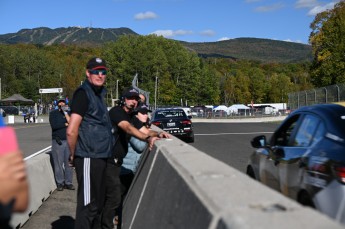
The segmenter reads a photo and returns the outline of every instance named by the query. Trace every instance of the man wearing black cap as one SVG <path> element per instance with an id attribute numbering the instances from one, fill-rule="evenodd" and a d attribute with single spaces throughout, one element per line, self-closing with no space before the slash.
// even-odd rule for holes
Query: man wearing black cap
<path id="1" fill-rule="evenodd" d="M 119 176 L 123 159 L 126 155 L 128 150 L 128 143 L 130 136 L 134 136 L 139 139 L 148 142 L 149 147 L 151 148 L 155 140 L 159 139 L 159 137 L 141 132 L 136 127 L 131 124 L 131 114 L 136 107 L 140 98 L 138 90 L 132 87 L 125 90 L 122 94 L 119 105 L 112 108 L 109 112 L 109 114 L 113 128 L 115 142 L 115 146 L 112 155 L 112 159 L 108 160 L 106 171 L 106 175 L 107 179 L 106 184 L 106 199 L 102 215 L 102 228 L 113 228 L 113 219 L 115 215 L 115 209 L 121 205 L 121 198 L 122 188 Z"/>
<path id="2" fill-rule="evenodd" d="M 54 110 L 49 113 L 49 120 L 52 131 L 52 155 L 54 167 L 54 173 L 55 179 L 57 186 L 57 190 L 61 191 L 65 188 L 71 190 L 75 189 L 72 183 L 73 175 L 73 171 L 69 164 L 69 154 L 70 154 L 67 142 L 66 133 L 67 127 L 69 123 L 70 117 L 65 107 L 66 104 L 65 97 L 59 96 L 57 100 L 58 109 Z"/>
<path id="3" fill-rule="evenodd" d="M 111 157 L 113 142 L 113 136 L 111 132 L 111 123 L 104 98 L 106 91 L 104 87 L 107 71 L 106 62 L 100 58 L 96 57 L 89 60 L 86 67 L 86 79 L 83 83 L 74 93 L 71 105 L 71 116 L 67 132 L 67 139 L 70 150 L 70 163 L 75 166 L 78 184 L 76 217 L 75 222 L 75 229 L 82 229 L 95 227 L 95 225 L 99 225 L 100 219 L 100 214 L 104 203 L 105 193 L 105 171 L 107 159 Z"/>

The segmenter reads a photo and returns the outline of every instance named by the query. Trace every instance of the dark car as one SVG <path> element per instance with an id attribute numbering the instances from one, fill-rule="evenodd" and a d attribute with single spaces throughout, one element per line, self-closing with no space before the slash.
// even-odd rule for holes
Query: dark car
<path id="1" fill-rule="evenodd" d="M 247 167 L 247 174 L 253 178 L 297 201 L 302 204 L 315 208 L 342 223 L 345 224 L 345 111 L 345 107 L 334 104 L 324 104 L 322 105 L 316 105 L 300 108 L 289 115 L 281 124 L 268 141 L 264 135 L 258 136 L 253 139 L 251 143 L 255 150 L 250 157 Z"/>
<path id="2" fill-rule="evenodd" d="M 182 108 L 166 108 L 162 109 L 159 109 L 155 110 L 152 114 L 151 124 L 155 125 L 165 131 L 187 142 L 194 142 L 194 134 L 193 127 L 191 119 L 191 116 L 188 117 L 185 112 Z"/>
<path id="3" fill-rule="evenodd" d="M 19 113 L 19 109 L 17 107 L 13 106 L 0 106 L 1 109 L 8 115 L 18 115 Z"/>

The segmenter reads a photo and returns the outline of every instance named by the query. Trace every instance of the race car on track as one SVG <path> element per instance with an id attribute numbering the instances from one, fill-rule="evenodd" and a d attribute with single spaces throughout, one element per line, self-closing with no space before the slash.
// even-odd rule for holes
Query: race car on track
<path id="1" fill-rule="evenodd" d="M 256 149 L 251 155 L 245 172 L 251 177 L 295 200 L 302 204 L 315 208 L 321 212 L 333 218 L 339 222 L 345 224 L 345 107 L 340 105 L 332 104 L 316 105 L 303 107 L 291 113 L 280 125 L 268 141 L 264 135 L 258 136 L 252 139 L 251 145 Z"/>
<path id="2" fill-rule="evenodd" d="M 186 112 L 181 108 L 163 108 L 153 111 L 152 117 L 151 124 L 155 125 L 165 131 L 187 142 L 194 142 L 194 134 L 193 125 L 191 120 L 192 116 L 187 116 Z"/>

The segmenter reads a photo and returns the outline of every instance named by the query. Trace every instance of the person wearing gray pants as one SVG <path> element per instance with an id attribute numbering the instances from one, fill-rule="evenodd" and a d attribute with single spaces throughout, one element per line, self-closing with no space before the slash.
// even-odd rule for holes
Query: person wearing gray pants
<path id="1" fill-rule="evenodd" d="M 74 190 L 75 188 L 72 183 L 73 175 L 73 168 L 69 166 L 69 148 L 67 142 L 66 132 L 69 121 L 70 116 L 65 108 L 65 98 L 61 96 L 57 99 L 58 109 L 50 112 L 49 116 L 49 120 L 52 130 L 52 153 L 54 172 L 55 179 L 57 186 L 57 191 L 63 191 L 64 188 L 71 190 Z"/>

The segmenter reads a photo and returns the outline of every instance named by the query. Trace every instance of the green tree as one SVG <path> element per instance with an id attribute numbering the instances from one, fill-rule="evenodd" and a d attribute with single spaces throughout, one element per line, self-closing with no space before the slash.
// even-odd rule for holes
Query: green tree
<path id="1" fill-rule="evenodd" d="M 345 55 L 344 57 L 345 49 L 345 1 L 341 1 L 335 5 L 334 9 L 325 11 L 317 14 L 310 26 L 312 30 L 309 40 L 312 46 L 314 58 L 311 70 L 312 81 L 314 85 L 318 87 L 345 82 Z"/>

